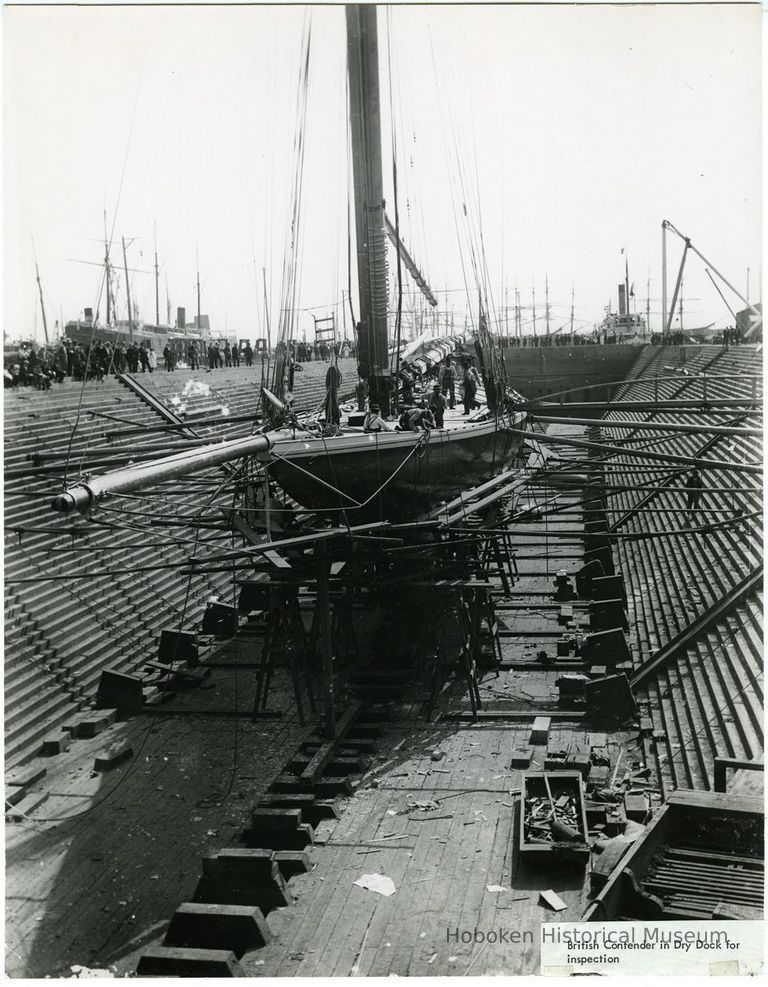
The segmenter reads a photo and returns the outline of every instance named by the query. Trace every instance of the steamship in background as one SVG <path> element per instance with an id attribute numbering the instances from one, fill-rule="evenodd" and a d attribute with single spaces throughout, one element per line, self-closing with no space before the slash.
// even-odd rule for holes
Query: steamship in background
<path id="1" fill-rule="evenodd" d="M 162 352 L 168 342 L 181 355 L 185 354 L 187 345 L 193 342 L 207 345 L 209 340 L 229 339 L 228 334 L 212 336 L 209 316 L 205 314 L 193 317 L 192 323 L 187 324 L 185 307 L 178 307 L 175 326 L 144 323 L 138 317 L 127 320 L 116 320 L 107 325 L 94 320 L 92 308 L 84 308 L 84 319 L 68 321 L 64 327 L 64 335 L 75 343 L 86 347 L 96 340 L 111 343 L 113 347 L 119 343 L 125 345 L 131 342 L 151 344 L 156 352 Z M 232 335 L 230 342 L 236 341 Z"/>

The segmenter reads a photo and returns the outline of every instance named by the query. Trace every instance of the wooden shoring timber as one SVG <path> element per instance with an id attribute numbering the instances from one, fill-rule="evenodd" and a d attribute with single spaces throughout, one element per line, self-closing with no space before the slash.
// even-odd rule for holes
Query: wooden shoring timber
<path id="1" fill-rule="evenodd" d="M 705 525 L 675 529 L 667 529 L 655 531 L 624 533 L 613 532 L 612 530 L 595 532 L 594 534 L 611 542 L 618 540 L 632 541 L 663 537 L 687 537 L 692 534 L 703 533 L 708 533 L 742 523 L 753 518 L 762 518 L 762 511 L 756 511 L 739 515 L 735 514 L 726 520 Z M 524 531 L 525 535 L 529 537 L 539 537 L 543 539 L 572 538 L 584 537 L 586 533 L 582 530 L 558 530 L 548 529 L 540 531 Z M 517 527 L 521 524 L 531 524 L 535 521 L 509 521 L 510 526 Z"/>
<path id="2" fill-rule="evenodd" d="M 349 707 L 335 724 L 335 737 L 321 746 L 310 760 L 307 766 L 302 772 L 299 779 L 302 783 L 313 784 L 332 758 L 338 745 L 360 714 L 363 708 L 362 703 L 356 702 Z"/>
<path id="3" fill-rule="evenodd" d="M 615 420 L 602 418 L 597 421 L 601 430 L 606 429 L 618 430 L 623 429 L 666 431 L 700 434 L 711 434 L 719 436 L 762 436 L 762 429 L 725 425 L 688 424 L 675 422 L 630 420 Z M 593 425 L 596 423 L 594 419 L 542 416 L 531 414 L 532 421 L 549 424 Z"/>
<path id="4" fill-rule="evenodd" d="M 247 548 L 231 550 L 211 557 L 201 558 L 196 556 L 190 557 L 187 561 L 191 566 L 204 565 L 209 563 L 233 561 L 239 558 L 248 559 L 271 550 L 275 551 L 294 548 L 306 547 L 319 542 L 348 536 L 377 529 L 385 529 L 389 527 L 388 522 L 384 521 L 379 521 L 346 528 L 326 529 L 309 534 L 275 541 L 267 541 L 260 545 Z"/>
<path id="5" fill-rule="evenodd" d="M 554 436 L 543 433 L 532 436 L 529 431 L 511 428 L 509 432 L 526 438 L 529 444 L 535 442 L 590 449 L 598 452 L 650 460 L 671 464 L 700 467 L 706 469 L 719 469 L 727 471 L 752 473 L 762 475 L 763 471 L 762 465 L 757 463 L 753 464 L 698 459 L 694 457 L 672 454 L 656 453 L 646 450 L 632 450 L 624 447 L 586 440 Z M 592 465 L 588 460 L 579 465 L 584 472 L 588 471 Z"/>
<path id="6" fill-rule="evenodd" d="M 650 659 L 641 665 L 630 677 L 630 687 L 635 690 L 701 636 L 718 620 L 734 608 L 738 602 L 760 588 L 762 583 L 764 567 L 762 562 L 726 594 L 665 645 Z"/>
<path id="7" fill-rule="evenodd" d="M 551 399 L 558 398 L 592 389 L 623 386 L 629 387 L 668 382 L 689 383 L 699 380 L 715 381 L 720 380 L 732 380 L 761 382 L 763 378 L 761 373 L 751 374 L 706 374 L 706 368 L 710 366 L 722 351 L 719 351 L 714 358 L 704 365 L 704 373 L 690 374 L 673 373 L 661 374 L 649 374 L 591 385 L 582 385 L 564 390 L 549 393 L 536 398 L 535 401 L 552 403 Z"/>
<path id="8" fill-rule="evenodd" d="M 586 414 L 593 412 L 597 415 L 618 411 L 701 411 L 707 413 L 712 410 L 726 409 L 759 411 L 763 408 L 761 398 L 745 398 L 711 399 L 698 398 L 679 400 L 615 401 L 575 402 L 564 404 L 542 404 L 534 401 L 514 402 L 514 411 L 536 413 L 561 412 L 565 408 L 577 414 Z M 596 417 L 590 424 L 597 424 L 601 419 Z"/>
<path id="9" fill-rule="evenodd" d="M 441 515 L 446 515 L 457 509 L 467 506 L 467 498 L 480 495 L 501 485 L 519 478 L 519 471 L 513 470 L 508 470 L 501 473 L 482 484 L 463 493 L 449 502 L 435 509 L 428 515 L 428 519 L 439 519 Z"/>
<path id="10" fill-rule="evenodd" d="M 236 416 L 220 414 L 209 418 L 200 418 L 191 423 L 184 421 L 153 425 L 144 425 L 138 424 L 133 428 L 111 431 L 106 433 L 107 440 L 119 437 L 130 437 L 143 433 L 164 433 L 187 429 L 193 424 L 197 427 L 211 427 L 223 424 L 252 422 L 256 424 L 261 422 L 261 416 L 251 413 Z M 114 418 L 110 420 L 122 420 Z"/>
<path id="11" fill-rule="evenodd" d="M 641 508 L 652 501 L 664 490 L 669 488 L 677 477 L 671 477 L 659 482 L 658 491 L 649 493 L 638 501 L 638 503 L 631 508 L 609 527 L 611 531 L 615 531 L 638 513 Z M 717 434 L 708 440 L 696 450 L 695 457 L 697 458 L 706 455 L 721 439 L 721 434 Z"/>

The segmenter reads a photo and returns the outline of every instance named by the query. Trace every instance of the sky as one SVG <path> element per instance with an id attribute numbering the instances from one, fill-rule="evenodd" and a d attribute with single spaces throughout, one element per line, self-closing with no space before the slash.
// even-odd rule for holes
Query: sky
<path id="1" fill-rule="evenodd" d="M 399 216 L 403 239 L 439 300 L 438 317 L 461 327 L 478 294 L 473 264 L 484 269 L 496 325 L 512 327 L 516 287 L 529 331 L 535 290 L 538 332 L 545 329 L 545 291 L 548 283 L 552 330 L 568 322 L 573 291 L 576 327 L 590 327 L 615 307 L 626 261 L 640 311 L 650 295 L 651 328 L 661 323 L 661 221 L 668 218 L 742 293 L 757 301 L 761 266 L 761 12 L 758 3 L 644 5 L 405 5 L 378 9 L 385 187 L 388 214 L 394 219 L 393 156 L 397 163 Z M 85 306 L 107 313 L 102 284 L 105 220 L 114 265 L 122 264 L 124 236 L 133 297 L 145 321 L 155 320 L 154 249 L 157 242 L 161 322 L 183 305 L 190 319 L 196 311 L 196 266 L 200 270 L 201 306 L 214 330 L 252 339 L 275 331 L 283 307 L 282 272 L 291 230 L 302 31 L 311 27 L 296 296 L 298 334 L 314 334 L 312 318 L 334 313 L 349 332 L 347 215 L 349 179 L 346 115 L 344 9 L 340 6 L 5 6 L 4 7 L 4 330 L 9 338 L 43 336 L 35 263 L 39 265 L 48 324 L 81 317 Z M 698 259 L 689 259 L 683 287 L 685 327 L 733 321 Z M 670 295 L 683 243 L 669 238 Z M 405 311 L 425 308 L 406 275 Z M 118 292 L 118 315 L 126 315 L 124 274 Z M 743 304 L 724 288 L 734 310 Z"/>

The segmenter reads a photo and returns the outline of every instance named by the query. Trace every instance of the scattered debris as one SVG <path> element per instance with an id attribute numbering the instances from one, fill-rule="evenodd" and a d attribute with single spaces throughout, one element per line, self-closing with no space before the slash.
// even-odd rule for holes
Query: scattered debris
<path id="1" fill-rule="evenodd" d="M 540 891 L 540 898 L 551 908 L 556 911 L 560 911 L 564 910 L 568 907 L 552 889 L 548 890 Z"/>
<path id="2" fill-rule="evenodd" d="M 380 874 L 364 874 L 353 883 L 357 886 L 380 894 L 384 896 L 389 896 L 395 893 L 397 889 L 392 879 Z"/>
<path id="3" fill-rule="evenodd" d="M 486 890 L 490 893 L 497 893 L 506 892 L 508 889 L 500 885 L 494 885 L 486 885 Z"/>

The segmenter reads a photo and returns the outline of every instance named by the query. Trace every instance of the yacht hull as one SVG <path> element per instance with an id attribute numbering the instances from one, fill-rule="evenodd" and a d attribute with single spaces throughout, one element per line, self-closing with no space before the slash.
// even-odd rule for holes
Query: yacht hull
<path id="1" fill-rule="evenodd" d="M 522 436 L 510 430 L 511 423 L 488 421 L 428 432 L 350 433 L 325 439 L 281 437 L 278 432 L 270 460 L 270 474 L 291 497 L 308 510 L 339 514 L 346 510 L 351 521 L 381 520 L 404 521 L 421 517 L 470 488 L 517 464 L 521 464 Z M 513 428 L 523 427 L 517 415 Z"/>

